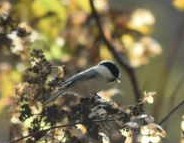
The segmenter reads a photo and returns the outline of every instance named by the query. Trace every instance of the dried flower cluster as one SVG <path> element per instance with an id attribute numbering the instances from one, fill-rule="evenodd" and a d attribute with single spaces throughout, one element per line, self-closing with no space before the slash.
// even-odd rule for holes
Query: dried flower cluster
<path id="1" fill-rule="evenodd" d="M 149 10 L 143 9 L 136 9 L 132 14 L 129 21 L 128 20 L 127 27 L 130 28 L 132 30 L 137 31 L 141 36 L 136 37 L 138 36 L 129 33 L 127 34 L 123 34 L 121 39 L 125 46 L 128 57 L 133 67 L 138 67 L 149 63 L 150 58 L 155 56 L 161 54 L 162 50 L 162 49 L 159 43 L 153 38 L 148 36 L 151 32 L 155 23 L 155 19 L 153 15 Z"/>
<path id="2" fill-rule="evenodd" d="M 12 124 L 11 137 L 12 141 L 20 137 L 20 142 L 37 142 L 88 143 L 114 143 L 118 142 L 132 143 L 136 142 L 145 143 L 159 143 L 167 135 L 162 127 L 154 121 L 154 117 L 148 114 L 143 110 L 144 104 L 153 104 L 154 100 L 155 92 L 145 92 L 143 97 L 140 102 L 141 93 L 134 69 L 149 63 L 151 58 L 161 54 L 162 49 L 158 41 L 150 36 L 156 20 L 151 11 L 143 9 L 139 9 L 132 11 L 115 11 L 111 9 L 107 0 L 91 0 L 87 1 L 77 0 L 65 0 L 61 1 L 55 0 L 35 0 L 33 1 L 20 1 L 16 2 L 12 1 L 4 1 L 0 2 L 0 50 L 3 61 L 0 62 L 0 80 L 3 82 L 0 85 L 0 93 L 2 97 L 0 101 L 0 110 L 6 106 L 12 104 L 12 98 L 16 98 L 12 106 L 12 116 L 11 120 Z M 120 90 L 112 89 L 100 92 L 100 94 L 91 96 L 86 95 L 86 98 L 79 97 L 69 93 L 50 105 L 42 104 L 45 100 L 58 90 L 59 83 L 63 81 L 65 76 L 63 67 L 53 66 L 47 59 L 53 62 L 66 63 L 69 72 L 77 72 L 73 70 L 82 69 L 89 64 L 93 63 L 102 59 L 114 59 L 124 68 L 130 78 L 131 83 L 136 99 L 138 103 L 134 105 L 121 107 L 111 101 L 112 96 L 121 94 Z M 182 0 L 173 0 L 173 4 L 181 10 L 183 10 L 183 4 Z M 12 96 L 15 84 L 23 79 L 24 82 L 19 84 L 16 89 L 16 96 L 11 98 L 6 98 Z M 27 61 L 31 56 L 30 67 L 22 73 L 25 67 Z M 43 50 L 35 50 L 29 55 L 30 50 L 38 47 Z M 181 126 L 183 140 L 183 120 Z M 94 3 L 95 13 L 90 2 Z M 170 117 L 167 117 L 164 121 Z"/>
<path id="3" fill-rule="evenodd" d="M 45 58 L 41 50 L 34 50 L 31 55 L 32 58 L 30 68 L 27 69 L 25 73 L 25 82 L 18 86 L 16 92 L 16 101 L 11 120 L 12 124 L 12 140 L 22 136 L 31 135 L 24 139 L 30 142 L 63 142 L 67 143 L 72 142 L 93 142 L 112 143 L 116 141 L 120 142 L 130 140 L 142 143 L 159 143 L 166 134 L 162 127 L 155 123 L 153 117 L 147 114 L 140 108 L 145 101 L 148 102 L 147 98 L 154 95 L 154 93 L 147 93 L 145 96 L 144 101 L 137 105 L 129 106 L 123 108 L 118 106 L 111 101 L 108 101 L 98 95 L 88 96 L 85 98 L 75 96 L 71 94 L 67 94 L 56 102 L 50 105 L 44 105 L 43 102 L 56 90 L 57 84 L 63 80 L 61 76 L 52 76 L 52 66 Z M 57 126 L 61 124 L 61 127 Z M 22 133 L 16 131 L 18 130 Z"/>
<path id="4" fill-rule="evenodd" d="M 40 35 L 34 30 L 25 22 L 19 22 L 19 20 L 17 18 L 15 21 L 15 17 L 13 13 L 13 9 L 11 3 L 7 1 L 2 1 L 4 2 L 0 2 L 0 37 L 1 43 L 0 45 L 1 47 L 9 49 L 9 52 L 21 57 L 24 61 L 26 57 L 27 58 L 28 58 L 27 55 L 30 50 L 29 48 L 30 48 L 31 43 L 32 43 L 36 40 L 40 39 Z"/>
<path id="5" fill-rule="evenodd" d="M 16 29 L 17 30 L 12 31 L 9 35 L 8 33 L 8 38 L 12 40 L 12 44 L 11 51 L 16 54 L 21 54 L 21 53 L 26 51 L 26 48 L 31 44 L 29 43 L 36 41 L 34 40 L 39 39 L 38 36 L 39 36 L 37 32 L 33 31 L 26 23 L 20 23 Z"/>
<path id="6" fill-rule="evenodd" d="M 7 34 L 10 32 L 14 29 L 15 29 L 16 25 L 16 23 L 10 15 L 11 11 L 11 4 L 8 2 L 1 2 L 0 5 L 0 32 L 1 46 L 7 45 L 9 46 L 11 42 L 12 41 L 7 38 Z"/>

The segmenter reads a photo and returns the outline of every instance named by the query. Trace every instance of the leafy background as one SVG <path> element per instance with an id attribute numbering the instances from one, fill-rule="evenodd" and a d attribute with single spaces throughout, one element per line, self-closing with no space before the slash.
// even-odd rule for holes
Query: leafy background
<path id="1" fill-rule="evenodd" d="M 61 63 L 65 65 L 67 76 L 71 75 L 76 72 L 92 65 L 103 59 L 112 59 L 112 57 L 103 43 L 99 42 L 97 31 L 92 20 L 86 24 L 87 19 L 91 11 L 88 0 L 52 0 L 52 2 L 49 0 L 12 0 L 5 8 L 1 6 L 0 12 L 2 16 L 6 10 L 16 20 L 15 25 L 21 27 L 20 23 L 26 22 L 29 26 L 25 29 L 35 32 L 36 41 L 32 42 L 22 42 L 18 47 L 1 43 L 0 41 L 0 93 L 1 97 L 0 101 L 1 123 L 0 137 L 1 141 L 6 141 L 9 139 L 10 113 L 13 102 L 15 86 L 22 81 L 24 70 L 29 63 L 29 51 L 34 48 L 42 48 L 48 60 L 52 61 L 54 63 Z M 111 21 L 107 18 L 102 19 L 106 35 L 110 37 L 109 39 L 116 43 L 117 45 L 122 44 L 121 42 L 116 42 L 111 34 L 112 30 L 116 38 L 121 41 L 123 34 L 118 35 L 117 31 L 127 26 L 131 13 L 137 9 L 145 9 L 151 12 L 155 19 L 155 23 L 147 27 L 148 30 L 139 31 L 139 28 L 134 30 L 138 31 L 144 36 L 149 36 L 155 39 L 162 46 L 162 54 L 149 58 L 149 63 L 140 65 L 135 67 L 137 74 L 140 86 L 143 91 L 155 91 L 158 93 L 155 99 L 155 103 L 146 109 L 155 117 L 157 121 L 161 120 L 171 109 L 173 107 L 183 99 L 183 95 L 182 84 L 175 96 L 172 96 L 172 92 L 177 88 L 177 84 L 183 76 L 183 52 L 184 15 L 183 11 L 184 7 L 184 2 L 181 0 L 142 0 L 138 1 L 130 0 L 109 0 L 110 13 L 109 14 L 106 5 L 104 9 L 99 7 L 98 10 L 102 17 L 112 17 L 115 19 Z M 169 120 L 165 126 L 168 132 L 167 142 L 179 142 L 180 138 L 180 123 L 183 112 L 182 109 Z M 121 101 L 121 104 L 130 104 L 134 103 L 134 98 L 131 85 L 128 76 L 122 68 L 123 77 L 122 84 L 118 86 L 121 90 L 123 96 L 117 101 Z M 1 33 L 11 34 L 14 28 L 11 30 L 1 31 Z M 131 59 L 130 53 L 126 55 Z M 119 20 L 121 26 L 118 28 Z M 23 49 L 20 49 L 21 45 L 23 45 Z M 22 27 L 26 28 L 23 23 Z M 98 50 L 94 48 L 98 46 Z M 120 52 L 124 52 L 121 48 Z M 123 43 L 127 41 L 124 39 Z"/>

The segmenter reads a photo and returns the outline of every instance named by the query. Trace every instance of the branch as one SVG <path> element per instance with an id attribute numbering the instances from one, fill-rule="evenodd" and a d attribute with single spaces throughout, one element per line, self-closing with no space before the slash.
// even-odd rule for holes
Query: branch
<path id="1" fill-rule="evenodd" d="M 139 102 L 141 98 L 141 91 L 138 85 L 138 83 L 135 72 L 134 68 L 125 60 L 125 55 L 121 53 L 121 54 L 117 52 L 115 46 L 111 43 L 110 42 L 106 37 L 103 30 L 102 26 L 100 22 L 100 17 L 99 17 L 94 5 L 94 0 L 89 0 L 90 2 L 91 9 L 92 11 L 92 15 L 94 16 L 97 26 L 97 27 L 102 38 L 102 39 L 106 45 L 108 49 L 111 53 L 116 61 L 120 64 L 121 67 L 125 69 L 126 73 L 127 72 L 133 87 L 134 94 L 135 96 L 136 102 Z"/>
<path id="2" fill-rule="evenodd" d="M 50 131 L 51 130 L 59 128 L 63 128 L 67 127 L 74 126 L 77 124 L 83 124 L 86 122 L 82 122 L 81 121 L 73 123 L 63 125 L 53 126 L 47 129 L 39 130 L 35 132 L 33 132 L 25 136 L 23 136 L 17 139 L 10 141 L 10 143 L 16 143 L 24 139 L 35 136 L 37 134 L 38 134 Z M 102 119 L 100 120 L 93 120 L 93 122 L 98 122 L 111 121 L 115 121 L 115 119 Z"/>
<path id="3" fill-rule="evenodd" d="M 181 108 L 184 104 L 184 100 L 182 101 L 168 113 L 159 123 L 159 125 L 161 125 L 169 119 L 179 108 L 180 110 L 180 106 Z"/>
<path id="4" fill-rule="evenodd" d="M 182 86 L 184 82 L 184 75 L 182 75 L 182 76 L 177 83 L 174 90 L 173 91 L 170 96 L 171 100 L 170 98 L 170 103 L 169 104 L 171 108 L 172 108 L 174 104 L 177 97 L 177 95 L 180 95 L 178 93 Z"/>
<path id="5" fill-rule="evenodd" d="M 11 143 L 15 143 L 27 138 L 34 136 L 37 134 L 50 131 L 51 130 L 58 128 L 62 128 L 77 125 L 75 124 L 80 124 L 80 122 L 75 122 L 77 123 L 73 123 L 64 125 L 53 126 L 47 129 L 37 131 L 29 134 L 25 136 L 23 136 L 19 138 L 12 141 L 9 142 Z"/>

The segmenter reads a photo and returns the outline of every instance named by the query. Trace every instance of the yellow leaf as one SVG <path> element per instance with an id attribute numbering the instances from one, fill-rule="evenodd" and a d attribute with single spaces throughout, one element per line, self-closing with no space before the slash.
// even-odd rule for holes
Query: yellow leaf
<path id="1" fill-rule="evenodd" d="M 60 32 L 61 30 L 64 26 L 66 22 L 67 14 L 67 10 L 62 1 L 54 0 L 35 0 L 32 4 L 32 11 L 35 16 L 41 18 L 39 17 L 43 17 L 40 21 L 39 20 L 38 27 L 39 29 L 50 38 L 56 38 Z M 54 14 L 47 17 L 45 17 L 43 16 L 47 16 L 48 13 L 52 13 Z"/>
<path id="2" fill-rule="evenodd" d="M 87 0 L 71 0 L 71 3 L 70 8 L 72 11 L 81 10 L 86 11 L 84 12 L 90 13 L 91 9 L 89 3 L 89 1 Z"/>
<path id="3" fill-rule="evenodd" d="M 57 18 L 55 17 L 47 17 L 49 18 L 42 19 L 38 24 L 38 28 L 45 34 L 46 34 L 47 37 L 52 38 L 56 38 L 59 34 L 61 29 L 59 28 L 61 28 L 58 22 L 57 23 Z"/>
<path id="4" fill-rule="evenodd" d="M 184 0 L 173 0 L 173 5 L 179 10 L 184 10 Z"/>
<path id="5" fill-rule="evenodd" d="M 89 1 L 87 0 L 77 0 L 77 5 L 78 5 L 80 9 L 84 10 L 86 12 L 90 13 L 91 9 L 89 3 Z"/>
<path id="6" fill-rule="evenodd" d="M 19 82 L 21 80 L 21 76 L 19 72 L 13 71 L 4 71 L 0 73 L 0 79 L 1 83 L 0 84 L 0 88 L 2 96 L 2 97 L 6 97 L 11 96 L 14 94 L 14 90 L 15 84 Z"/>
<path id="7" fill-rule="evenodd" d="M 111 54 L 108 50 L 106 46 L 104 45 L 103 44 L 100 48 L 100 56 L 102 60 L 109 59 L 113 59 L 113 58 Z"/>
<path id="8" fill-rule="evenodd" d="M 152 32 L 152 28 L 155 23 L 155 18 L 152 13 L 148 10 L 144 9 L 138 9 L 134 11 L 131 16 L 130 21 L 129 20 L 127 27 L 128 25 L 128 28 L 138 31 L 144 34 L 150 34 L 148 33 Z"/>
<path id="9" fill-rule="evenodd" d="M 133 36 L 129 34 L 124 34 L 123 36 L 122 34 L 121 40 L 125 46 L 125 48 L 130 48 L 135 44 L 135 40 Z"/>
<path id="10" fill-rule="evenodd" d="M 32 5 L 32 9 L 34 14 L 39 17 L 43 16 L 49 12 L 53 12 L 57 14 L 58 16 L 59 14 L 62 18 L 66 17 L 66 10 L 64 6 L 61 1 L 55 0 L 35 0 Z"/>
<path id="11" fill-rule="evenodd" d="M 38 17 L 40 17 L 46 14 L 47 10 L 45 7 L 44 8 L 41 2 L 42 1 L 37 0 L 33 2 L 32 6 L 33 14 Z"/>
<path id="12" fill-rule="evenodd" d="M 3 71 L 0 72 L 0 92 L 1 96 L 0 101 L 0 113 L 2 109 L 10 104 L 11 101 L 9 97 L 12 96 L 14 96 L 15 92 L 14 92 L 16 84 L 21 81 L 21 75 L 18 71 L 14 71 L 10 69 Z"/>

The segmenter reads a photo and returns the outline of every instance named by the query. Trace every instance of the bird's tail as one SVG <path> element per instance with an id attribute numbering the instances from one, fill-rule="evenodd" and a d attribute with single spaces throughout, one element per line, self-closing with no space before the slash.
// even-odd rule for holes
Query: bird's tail
<path id="1" fill-rule="evenodd" d="M 45 101 L 44 100 L 44 105 L 46 105 L 53 101 L 60 96 L 64 95 L 68 86 L 72 83 L 70 82 L 64 81 L 66 82 L 61 82 L 60 84 L 60 88 L 55 92 L 51 95 L 53 96 L 49 96 L 51 97 L 49 98 Z"/>
<path id="2" fill-rule="evenodd" d="M 44 100 L 44 105 L 46 105 L 53 101 L 57 98 L 62 95 L 64 95 L 65 91 L 64 93 L 64 90 L 58 90 L 57 92 L 53 93 L 53 95 L 49 97 L 51 98 L 48 98 L 45 102 Z"/>

